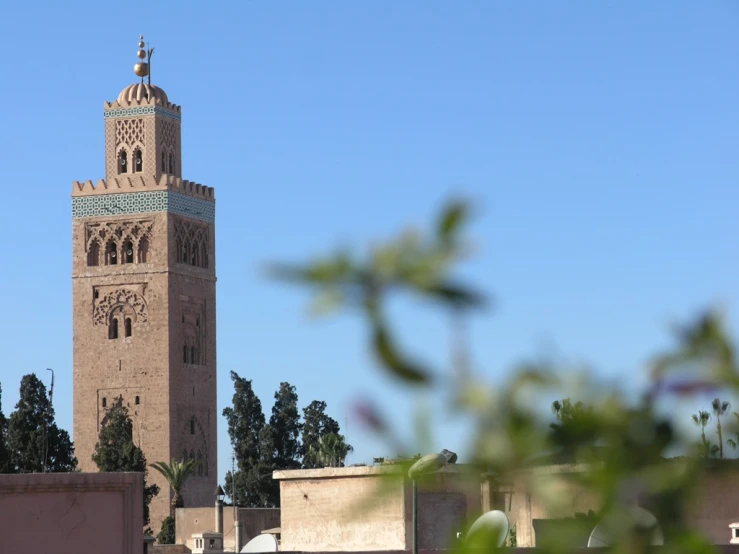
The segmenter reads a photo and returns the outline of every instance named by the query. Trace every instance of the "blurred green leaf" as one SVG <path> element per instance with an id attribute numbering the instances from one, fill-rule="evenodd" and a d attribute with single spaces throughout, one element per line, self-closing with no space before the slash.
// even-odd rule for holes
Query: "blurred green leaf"
<path id="1" fill-rule="evenodd" d="M 385 367 L 394 375 L 407 382 L 418 384 L 429 384 L 431 380 L 429 374 L 421 368 L 403 358 L 394 345 L 386 327 L 382 324 L 377 323 L 373 329 L 373 344 L 374 352 Z"/>
<path id="2" fill-rule="evenodd" d="M 469 215 L 469 208 L 467 203 L 462 201 L 451 201 L 443 209 L 440 215 L 437 227 L 437 236 L 446 242 L 453 238 L 462 226 Z"/>

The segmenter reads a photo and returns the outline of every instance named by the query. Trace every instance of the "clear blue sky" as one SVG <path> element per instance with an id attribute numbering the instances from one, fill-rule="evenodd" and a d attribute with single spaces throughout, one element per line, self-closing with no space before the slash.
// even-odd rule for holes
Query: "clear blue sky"
<path id="1" fill-rule="evenodd" d="M 342 425 L 356 398 L 373 397 L 408 437 L 413 396 L 381 376 L 366 355 L 361 322 L 350 316 L 316 323 L 306 318 L 306 294 L 264 280 L 258 269 L 267 260 L 299 260 L 341 244 L 361 245 L 410 224 L 425 224 L 445 197 L 458 192 L 473 197 L 481 213 L 471 229 L 478 251 L 464 274 L 497 297 L 497 306 L 471 323 L 475 368 L 494 384 L 519 360 L 552 348 L 571 359 L 589 361 L 605 376 L 633 389 L 644 382 L 644 360 L 670 343 L 666 325 L 710 304 L 725 306 L 737 330 L 739 255 L 739 5 L 736 1 L 568 2 L 317 1 L 305 2 L 155 3 L 105 6 L 99 2 L 16 2 L 3 6 L 0 30 L 5 50 L 0 89 L 0 155 L 5 202 L 0 260 L 3 409 L 7 415 L 16 403 L 21 375 L 36 371 L 48 384 L 47 366 L 56 369 L 55 407 L 59 424 L 72 431 L 71 181 L 103 177 L 103 103 L 135 80 L 131 69 L 140 32 L 155 48 L 152 77 L 183 110 L 183 176 L 217 188 L 217 230 L 219 411 L 231 401 L 230 369 L 252 379 L 267 411 L 281 379 L 296 385 L 302 406 L 322 398 Z M 448 360 L 448 321 L 428 310 L 401 302 L 396 308 L 407 344 L 440 365 Z M 350 462 L 371 462 L 372 456 L 395 454 L 348 419 L 348 439 L 357 449 Z M 433 448 L 467 449 L 462 425 L 441 421 Z M 219 421 L 219 476 L 231 463 L 224 420 Z"/>

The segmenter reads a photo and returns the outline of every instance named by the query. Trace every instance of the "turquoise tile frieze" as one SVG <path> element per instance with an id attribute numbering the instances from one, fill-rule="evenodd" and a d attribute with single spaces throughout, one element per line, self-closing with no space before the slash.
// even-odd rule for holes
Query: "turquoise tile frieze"
<path id="1" fill-rule="evenodd" d="M 139 214 L 166 211 L 211 223 L 215 222 L 215 203 L 172 191 L 148 191 L 142 192 L 76 197 L 72 197 L 72 218 L 127 214 Z"/>
<path id="2" fill-rule="evenodd" d="M 155 114 L 179 121 L 181 120 L 181 115 L 174 111 L 158 106 L 140 106 L 136 107 L 108 110 L 104 110 L 104 118 L 119 118 L 143 115 L 150 115 Z"/>

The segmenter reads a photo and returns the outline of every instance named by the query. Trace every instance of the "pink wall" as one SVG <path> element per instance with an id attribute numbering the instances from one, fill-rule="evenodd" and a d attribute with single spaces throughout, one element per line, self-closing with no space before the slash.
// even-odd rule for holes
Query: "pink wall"
<path id="1" fill-rule="evenodd" d="M 38 474 L 0 475 L 0 551 L 4 554 L 90 554 L 102 552 L 109 554 L 141 554 L 143 546 L 143 478 L 141 473 L 65 473 L 61 474 Z"/>

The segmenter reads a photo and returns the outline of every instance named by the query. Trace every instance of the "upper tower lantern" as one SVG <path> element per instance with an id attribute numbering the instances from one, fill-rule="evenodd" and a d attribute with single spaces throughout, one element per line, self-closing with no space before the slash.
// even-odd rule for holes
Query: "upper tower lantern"
<path id="1" fill-rule="evenodd" d="M 140 61 L 134 65 L 134 73 L 141 78 L 140 82 L 128 86 L 122 90 L 115 101 L 104 103 L 106 150 L 106 179 L 139 175 L 148 177 L 152 176 L 158 181 L 162 175 L 181 177 L 181 106 L 170 103 L 164 90 L 151 84 L 151 57 L 154 49 L 144 50 L 145 44 L 141 35 L 137 54 Z M 144 77 L 149 81 L 144 84 Z"/>

